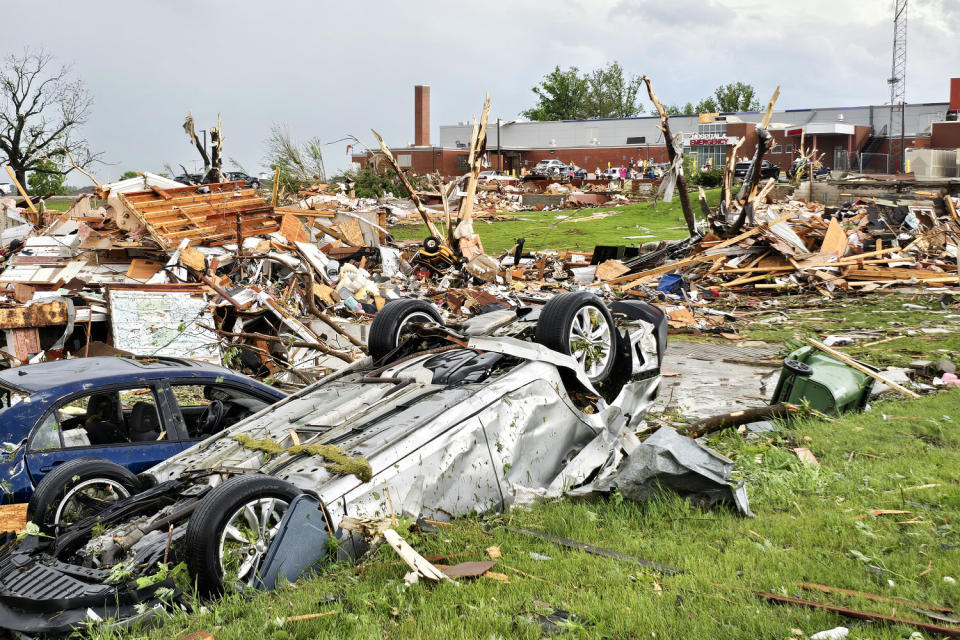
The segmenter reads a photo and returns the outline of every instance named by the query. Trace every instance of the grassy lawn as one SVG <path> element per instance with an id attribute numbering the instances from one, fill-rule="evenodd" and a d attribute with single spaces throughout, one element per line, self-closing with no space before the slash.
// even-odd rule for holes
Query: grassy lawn
<path id="1" fill-rule="evenodd" d="M 575 250 L 592 251 L 595 245 L 621 245 L 636 246 L 648 241 L 681 239 L 688 236 L 678 196 L 669 203 L 661 202 L 654 206 L 648 202 L 616 207 L 602 207 L 590 209 L 551 211 L 529 211 L 503 214 L 516 216 L 516 220 L 492 222 L 476 220 L 473 228 L 480 235 L 487 253 L 495 255 L 511 248 L 518 237 L 526 238 L 525 250 Z M 423 225 L 392 226 L 391 232 L 397 240 L 422 239 L 428 235 Z M 708 201 L 713 207 L 719 203 L 719 189 L 708 191 Z M 591 219 L 596 212 L 609 212 L 615 214 L 606 217 Z M 699 207 L 693 195 L 694 212 L 699 215 Z"/>
<path id="2" fill-rule="evenodd" d="M 804 344 L 807 337 L 822 338 L 828 335 L 859 334 L 853 345 L 836 347 L 852 357 L 880 366 L 906 366 L 914 360 L 930 360 L 934 362 L 942 358 L 951 359 L 960 365 L 960 308 L 940 304 L 940 294 L 910 295 L 892 293 L 875 293 L 846 297 L 840 294 L 833 301 L 817 297 L 778 296 L 769 313 L 754 315 L 739 324 L 741 334 L 746 338 L 783 344 L 785 352 Z"/>
<path id="3" fill-rule="evenodd" d="M 908 607 L 801 591 L 794 583 L 801 580 L 942 605 L 960 600 L 960 586 L 943 580 L 960 575 L 960 430 L 960 391 L 908 402 L 897 400 L 877 403 L 871 413 L 847 416 L 833 422 L 802 420 L 780 435 L 744 436 L 734 431 L 718 435 L 709 444 L 735 460 L 737 477 L 745 481 L 756 519 L 742 519 L 723 507 L 704 512 L 673 496 L 647 504 L 632 503 L 617 496 L 596 501 L 561 500 L 483 520 L 465 518 L 435 534 L 405 536 L 423 555 L 462 554 L 445 562 L 487 559 L 485 548 L 499 546 L 503 556 L 494 570 L 509 575 L 509 585 L 489 579 L 453 584 L 403 586 L 407 568 L 387 546 L 357 566 L 333 566 L 325 576 L 265 594 L 230 596 L 201 613 L 178 613 L 157 629 L 124 631 L 123 637 L 175 638 L 192 631 L 209 631 L 219 640 L 258 638 L 546 638 L 791 638 L 843 625 L 853 628 L 849 638 L 894 639 L 910 636 L 909 627 L 865 625 L 828 613 L 768 603 L 752 595 L 752 591 L 767 591 L 916 619 L 924 617 Z M 576 552 L 505 530 L 507 526 L 532 528 L 681 568 L 681 575 L 660 575 L 635 564 Z M 535 616 L 555 609 L 570 611 L 577 619 L 563 632 L 541 630 Z M 820 461 L 819 468 L 802 464 L 787 448 L 808 446 Z M 336 610 L 329 617 L 279 623 L 278 618 Z M 870 509 L 904 509 L 910 514 L 873 516 Z"/>

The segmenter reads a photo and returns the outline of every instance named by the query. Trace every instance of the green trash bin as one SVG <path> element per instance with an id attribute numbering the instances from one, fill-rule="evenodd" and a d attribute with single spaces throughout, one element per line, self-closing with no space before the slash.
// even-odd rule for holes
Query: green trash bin
<path id="1" fill-rule="evenodd" d="M 793 351 L 786 359 L 770 404 L 786 403 L 801 404 L 805 401 L 812 408 L 828 415 L 838 415 L 845 412 L 862 410 L 866 405 L 871 394 L 875 379 L 810 346 L 806 346 Z"/>

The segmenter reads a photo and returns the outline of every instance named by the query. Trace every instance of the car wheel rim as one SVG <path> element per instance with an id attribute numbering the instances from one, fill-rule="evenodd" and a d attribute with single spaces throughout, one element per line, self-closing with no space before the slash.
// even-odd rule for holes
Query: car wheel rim
<path id="1" fill-rule="evenodd" d="M 405 318 L 401 323 L 397 330 L 394 344 L 398 346 L 407 339 L 415 334 L 409 324 L 416 323 L 428 322 L 432 323 L 437 322 L 435 318 L 424 312 L 414 312 Z"/>
<path id="2" fill-rule="evenodd" d="M 231 584 L 253 586 L 262 560 L 272 540 L 278 532 L 281 520 L 289 505 L 287 501 L 278 498 L 266 497 L 253 500 L 242 505 L 230 516 L 220 538 L 219 553 L 225 585 Z"/>
<path id="3" fill-rule="evenodd" d="M 82 482 L 71 488 L 60 502 L 56 511 L 53 522 L 54 526 L 63 527 L 71 525 L 85 518 L 100 512 L 123 498 L 129 497 L 130 493 L 123 485 L 116 481 L 104 478 L 96 478 Z"/>
<path id="4" fill-rule="evenodd" d="M 581 368 L 588 378 L 595 379 L 604 371 L 611 357 L 612 351 L 612 330 L 604 314 L 597 308 L 591 305 L 582 308 L 576 313 L 571 324 L 569 335 L 570 354 L 577 360 Z"/>

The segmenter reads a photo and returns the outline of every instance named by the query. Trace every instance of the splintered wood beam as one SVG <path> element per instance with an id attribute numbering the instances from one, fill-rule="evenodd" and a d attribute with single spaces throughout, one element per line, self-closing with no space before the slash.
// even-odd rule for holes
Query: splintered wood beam
<path id="1" fill-rule="evenodd" d="M 487 124 L 490 108 L 490 97 L 487 93 L 484 103 L 479 124 L 474 126 L 474 136 L 471 141 L 470 164 L 465 196 L 461 200 L 456 227 L 459 231 L 462 225 L 466 235 L 472 235 L 472 215 L 483 153 L 485 148 Z"/>
<path id="2" fill-rule="evenodd" d="M 744 143 L 745 137 L 741 137 L 733 148 L 724 171 L 724 203 L 727 210 L 729 210 L 731 205 L 734 168 L 738 151 Z"/>
<path id="3" fill-rule="evenodd" d="M 769 102 L 768 103 L 764 117 L 761 123 L 760 127 L 764 129 L 768 128 L 772 117 L 772 113 L 774 105 L 779 96 L 780 90 L 779 84 L 774 91 Z"/>
<path id="4" fill-rule="evenodd" d="M 674 144 L 674 139 L 670 131 L 668 116 L 665 109 L 653 91 L 651 80 L 645 74 L 641 79 L 646 85 L 650 99 L 656 108 L 661 121 L 661 128 L 664 134 L 669 159 L 672 165 L 678 156 Z M 677 177 L 677 189 L 681 202 L 681 206 L 690 236 L 696 235 L 696 220 L 691 206 L 685 178 L 681 172 Z"/>
<path id="5" fill-rule="evenodd" d="M 5 167 L 7 172 L 25 201 L 31 212 L 38 214 L 37 210 L 33 204 L 29 196 L 17 178 L 15 173 L 11 166 L 8 165 Z"/>
<path id="6" fill-rule="evenodd" d="M 437 238 L 440 242 L 449 247 L 447 240 L 442 236 L 437 228 L 431 220 L 428 212 L 420 199 L 402 171 L 393 155 L 381 137 L 376 131 L 371 129 L 372 132 L 379 144 L 382 152 L 395 172 L 396 172 L 401 181 L 410 194 L 411 199 L 415 205 L 431 235 Z"/>

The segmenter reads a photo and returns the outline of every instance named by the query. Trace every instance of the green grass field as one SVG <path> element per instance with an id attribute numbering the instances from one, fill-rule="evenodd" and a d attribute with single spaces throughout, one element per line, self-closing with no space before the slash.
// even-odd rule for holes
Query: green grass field
<path id="1" fill-rule="evenodd" d="M 516 220 L 490 222 L 475 220 L 474 229 L 480 236 L 487 253 L 495 255 L 512 248 L 517 238 L 526 238 L 525 250 L 575 250 L 592 251 L 595 245 L 622 245 L 635 246 L 647 241 L 680 239 L 688 236 L 678 196 L 671 203 L 660 202 L 655 206 L 648 202 L 616 207 L 601 207 L 589 209 L 553 211 L 529 211 L 503 214 L 516 217 Z M 391 233 L 399 240 L 422 239 L 428 235 L 423 225 L 399 225 L 391 227 Z M 713 207 L 719 203 L 719 189 L 708 191 L 708 201 Z M 593 219 L 593 214 L 599 212 L 613 212 L 611 216 Z M 694 198 L 694 212 L 699 215 L 699 207 Z"/>
<path id="2" fill-rule="evenodd" d="M 704 512 L 673 496 L 647 504 L 632 503 L 617 496 L 596 501 L 561 500 L 487 519 L 464 518 L 437 534 L 405 536 L 424 555 L 460 554 L 446 562 L 487 559 L 486 548 L 499 545 L 502 555 L 496 570 L 509 576 L 509 585 L 488 579 L 452 584 L 403 586 L 405 567 L 388 546 L 380 549 L 360 564 L 333 566 L 326 575 L 266 594 L 232 595 L 201 612 L 176 614 L 157 628 L 122 632 L 125 638 L 176 638 L 193 631 L 209 631 L 219 640 L 310 638 L 690 638 L 795 638 L 843 624 L 853 628 L 849 638 L 891 640 L 910 636 L 909 626 L 862 625 L 830 613 L 770 604 L 752 595 L 752 591 L 768 591 L 915 619 L 924 617 L 910 608 L 842 596 L 801 592 L 795 583 L 802 580 L 941 605 L 960 601 L 960 586 L 944 580 L 947 576 L 960 580 L 960 416 L 960 391 L 909 402 L 893 400 L 876 404 L 872 412 L 830 421 L 804 420 L 781 434 L 750 438 L 733 431 L 716 436 L 709 444 L 735 460 L 737 477 L 745 481 L 756 519 L 742 519 L 723 507 Z M 682 575 L 662 576 L 635 564 L 565 550 L 553 544 L 506 531 L 505 526 L 527 527 L 682 568 Z M 535 616 L 556 609 L 567 610 L 577 618 L 564 632 L 543 632 Z M 808 446 L 820 461 L 819 468 L 802 464 L 788 449 L 794 446 Z M 336 610 L 327 617 L 283 623 L 282 618 Z M 903 509 L 910 514 L 872 516 L 871 509 Z M 120 637 L 99 630 L 95 637 Z"/>

